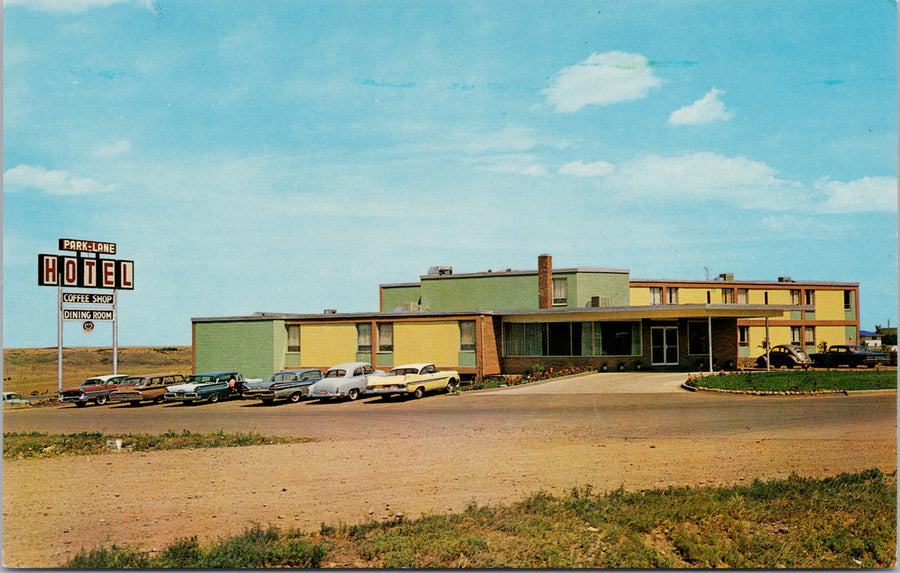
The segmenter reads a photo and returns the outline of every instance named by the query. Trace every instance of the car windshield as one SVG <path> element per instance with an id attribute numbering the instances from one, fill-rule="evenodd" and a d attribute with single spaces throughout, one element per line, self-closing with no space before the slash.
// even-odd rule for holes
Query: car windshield
<path id="1" fill-rule="evenodd" d="M 389 372 L 394 375 L 398 375 L 417 374 L 417 370 L 413 368 L 395 368 Z"/>
<path id="2" fill-rule="evenodd" d="M 134 377 L 130 378 L 127 378 L 119 385 L 124 386 L 131 386 L 142 385 L 145 379 L 141 377 Z"/>
<path id="3" fill-rule="evenodd" d="M 190 383 L 194 383 L 213 382 L 217 379 L 213 376 L 207 375 L 192 375 L 187 378 L 186 382 Z"/>
<path id="4" fill-rule="evenodd" d="M 346 370 L 340 369 L 336 369 L 338 370 L 330 370 L 326 373 L 325 378 L 345 377 L 346 375 Z"/>
<path id="5" fill-rule="evenodd" d="M 91 379 L 87 379 L 80 385 L 82 386 L 86 386 L 101 385 L 105 383 L 100 379 L 96 378 L 95 378 L 89 378 Z"/>

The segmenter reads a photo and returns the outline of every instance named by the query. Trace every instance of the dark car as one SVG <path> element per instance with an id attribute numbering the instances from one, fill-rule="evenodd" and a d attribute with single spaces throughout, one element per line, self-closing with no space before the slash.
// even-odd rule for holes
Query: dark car
<path id="1" fill-rule="evenodd" d="M 841 366 L 856 367 L 867 367 L 872 368 L 879 364 L 886 365 L 890 364 L 890 358 L 888 354 L 875 352 L 865 346 L 859 345 L 835 345 L 828 348 L 827 352 L 821 353 L 814 353 L 811 357 L 815 366 L 820 367 L 837 367 Z"/>
<path id="2" fill-rule="evenodd" d="M 768 354 L 772 368 L 777 368 L 784 367 L 789 368 L 800 367 L 805 369 L 809 367 L 811 363 L 810 357 L 807 354 L 800 346 L 792 345 L 777 345 L 770 348 Z M 768 355 L 764 354 L 757 359 L 757 367 L 762 368 L 766 368 L 767 356 Z"/>

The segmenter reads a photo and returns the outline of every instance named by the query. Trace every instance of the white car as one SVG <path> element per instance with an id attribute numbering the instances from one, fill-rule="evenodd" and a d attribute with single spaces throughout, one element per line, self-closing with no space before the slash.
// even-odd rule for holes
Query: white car
<path id="1" fill-rule="evenodd" d="M 3 392 L 3 405 L 20 405 L 31 404 L 28 400 L 24 399 L 18 394 L 14 392 Z"/>
<path id="2" fill-rule="evenodd" d="M 352 362 L 333 366 L 327 370 L 323 378 L 310 387 L 308 395 L 310 399 L 319 399 L 347 397 L 350 401 L 355 400 L 366 390 L 368 376 L 385 376 L 384 372 L 375 369 L 370 363 L 358 362 Z"/>
<path id="3" fill-rule="evenodd" d="M 392 368 L 387 375 L 369 380 L 365 394 L 376 394 L 384 396 L 395 394 L 409 394 L 419 399 L 427 392 L 445 390 L 450 393 L 459 383 L 459 375 L 457 371 L 440 371 L 432 363 L 418 363 L 399 366 Z"/>

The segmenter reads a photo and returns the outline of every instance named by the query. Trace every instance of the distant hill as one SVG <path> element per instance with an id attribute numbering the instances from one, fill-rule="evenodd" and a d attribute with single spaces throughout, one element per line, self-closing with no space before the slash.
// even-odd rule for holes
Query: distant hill
<path id="1" fill-rule="evenodd" d="M 24 397 L 54 395 L 57 390 L 57 347 L 44 348 L 8 348 L 3 350 L 3 390 L 16 392 Z M 118 374 L 140 374 L 171 370 L 186 375 L 192 372 L 191 346 L 155 347 L 138 347 L 118 347 Z M 113 373 L 113 353 L 111 348 L 83 347 L 68 347 L 63 349 L 63 387 L 77 386 L 87 377 Z"/>

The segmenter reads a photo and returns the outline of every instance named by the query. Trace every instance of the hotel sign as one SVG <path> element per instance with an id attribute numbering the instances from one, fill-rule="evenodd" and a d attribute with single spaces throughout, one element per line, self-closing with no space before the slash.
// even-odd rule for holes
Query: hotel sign
<path id="1" fill-rule="evenodd" d="M 58 391 L 62 390 L 63 368 L 63 326 L 65 321 L 81 321 L 84 333 L 93 333 L 95 321 L 112 322 L 113 375 L 118 373 L 118 334 L 117 290 L 134 290 L 134 261 L 110 258 L 117 253 L 116 243 L 69 239 L 58 239 L 58 249 L 66 254 L 38 254 L 38 286 L 56 286 L 58 290 L 57 308 L 58 312 L 57 322 L 58 344 L 57 355 Z M 112 289 L 112 293 L 80 292 L 63 291 L 64 288 L 93 289 Z"/>
<path id="2" fill-rule="evenodd" d="M 76 251 L 75 256 L 43 254 L 38 254 L 38 285 L 79 288 L 99 288 L 123 290 L 134 290 L 134 261 L 128 260 L 101 258 L 100 254 L 116 254 L 116 244 L 103 242 L 66 239 L 59 239 L 59 250 Z M 82 253 L 93 253 L 94 257 L 82 256 Z"/>

